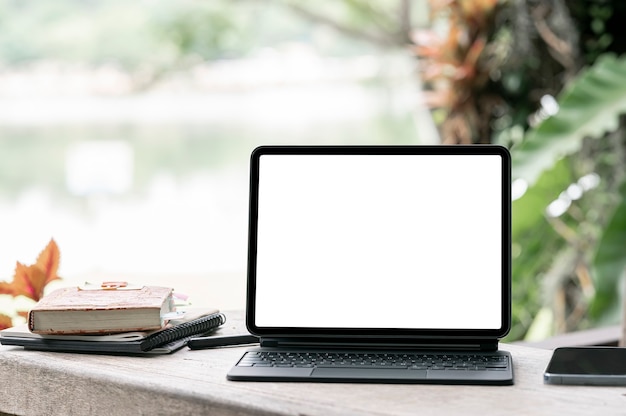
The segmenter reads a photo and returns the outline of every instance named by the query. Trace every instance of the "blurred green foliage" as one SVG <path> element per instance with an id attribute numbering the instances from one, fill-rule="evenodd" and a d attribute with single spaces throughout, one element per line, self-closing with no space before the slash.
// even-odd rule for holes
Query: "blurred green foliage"
<path id="1" fill-rule="evenodd" d="M 626 114 L 626 56 L 618 58 L 611 54 L 601 54 L 591 67 L 581 72 L 558 97 L 559 111 L 529 131 L 523 141 L 513 148 L 513 177 L 523 179 L 530 187 L 526 194 L 514 203 L 514 219 L 513 238 L 521 247 L 514 261 L 517 281 L 528 280 L 522 274 L 532 270 L 543 290 L 543 298 L 538 298 L 545 310 L 549 310 L 554 319 L 547 327 L 536 331 L 548 336 L 551 332 L 616 322 L 621 318 L 623 292 L 621 285 L 626 259 L 626 135 L 621 115 Z M 592 189 L 584 189 L 581 178 L 590 174 L 597 175 L 599 183 Z M 548 208 L 556 200 L 565 206 L 556 214 L 550 213 Z M 541 247 L 538 253 L 533 247 Z"/>
<path id="2" fill-rule="evenodd" d="M 318 8 L 305 9 L 298 2 L 280 1 L 239 1 L 216 0 L 208 2 L 185 0 L 170 2 L 147 0 L 140 2 L 129 2 L 122 0 L 63 0 L 30 2 L 7 0 L 0 3 L 0 63 L 5 66 L 22 65 L 45 60 L 71 62 L 82 65 L 116 64 L 127 70 L 161 70 L 204 60 L 241 57 L 299 39 L 317 48 L 327 55 L 348 55 L 371 50 L 370 36 L 372 23 L 397 31 L 390 16 L 389 3 L 377 2 L 388 7 L 375 7 L 369 2 L 350 1 L 342 2 L 325 1 L 324 12 L 317 15 Z M 343 34 L 318 23 L 322 16 L 328 22 L 339 22 L 335 28 L 345 29 Z"/>
<path id="3" fill-rule="evenodd" d="M 25 64 L 48 59 L 86 65 L 93 64 L 115 63 L 128 68 L 136 68 L 144 63 L 148 65 L 158 63 L 168 59 L 172 52 L 146 29 L 152 14 L 152 9 L 143 7 L 138 3 L 130 3 L 118 0 L 88 2 L 73 0 L 65 0 L 38 2 L 24 2 L 17 0 L 8 0 L 0 3 L 0 25 L 2 32 L 0 39 L 0 59 L 5 66 Z"/>

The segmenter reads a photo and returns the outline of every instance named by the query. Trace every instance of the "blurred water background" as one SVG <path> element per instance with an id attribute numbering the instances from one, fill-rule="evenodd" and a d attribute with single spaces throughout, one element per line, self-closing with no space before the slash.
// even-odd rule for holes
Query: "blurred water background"
<path id="1" fill-rule="evenodd" d="M 0 21 L 7 22 L 7 14 L 21 7 L 26 14 L 0 28 L 2 59 L 0 69 L 0 280 L 11 280 L 16 262 L 31 263 L 52 237 L 61 249 L 60 281 L 52 283 L 48 289 L 90 281 L 127 280 L 136 283 L 170 285 L 189 296 L 192 303 L 228 309 L 244 308 L 245 288 L 249 152 L 256 146 L 266 144 L 398 144 L 431 142 L 436 139 L 431 119 L 420 103 L 414 61 L 404 53 L 373 47 L 293 16 L 281 9 L 256 6 L 256 33 L 269 33 L 273 36 L 240 37 L 247 42 L 244 51 L 201 56 L 196 50 L 183 65 L 170 65 L 155 77 L 155 57 L 141 45 L 136 47 L 139 63 L 144 56 L 152 67 L 125 65 L 111 44 L 118 43 L 120 57 L 130 55 L 123 39 L 141 38 L 150 16 L 137 17 L 141 7 L 117 1 L 82 2 L 63 0 L 57 10 L 48 3 L 26 6 L 11 1 L 0 8 Z M 15 56 L 12 46 L 35 22 L 41 23 L 37 31 L 30 31 L 27 45 L 35 56 Z M 103 54 L 96 60 L 90 48 L 69 57 L 64 52 L 90 40 Z M 110 38 L 94 36 L 90 22 L 121 33 Z M 194 2 L 181 2 L 177 12 L 199 13 Z M 73 20 L 60 13 L 73 6 L 78 12 Z M 249 19 L 250 9 L 237 12 L 230 9 L 222 13 L 242 13 Z M 283 23 L 283 33 L 268 21 Z M 47 53 L 34 53 L 48 44 Z M 149 82 L 144 82 L 146 72 L 152 74 Z M 167 45 L 167 33 L 160 38 Z"/>

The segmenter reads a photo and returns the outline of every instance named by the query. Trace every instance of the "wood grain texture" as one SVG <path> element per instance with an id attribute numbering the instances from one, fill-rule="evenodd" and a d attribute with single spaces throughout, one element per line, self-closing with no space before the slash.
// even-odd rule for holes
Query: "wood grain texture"
<path id="1" fill-rule="evenodd" d="M 38 352 L 25 351 L 18 347 L 0 346 L 1 412 L 22 415 L 227 415 L 441 415 L 458 414 L 483 416 L 487 414 L 512 415 L 553 415 L 626 414 L 626 388 L 554 386 L 543 385 L 542 375 L 552 351 L 509 345 L 502 345 L 514 355 L 515 385 L 501 387 L 479 386 L 290 383 L 231 382 L 226 379 L 226 373 L 244 352 L 247 347 L 235 347 L 193 351 L 185 349 L 168 356 L 134 357 Z M 243 326 L 242 313 L 229 313 L 226 326 L 219 331 L 226 333 L 237 333 Z"/>

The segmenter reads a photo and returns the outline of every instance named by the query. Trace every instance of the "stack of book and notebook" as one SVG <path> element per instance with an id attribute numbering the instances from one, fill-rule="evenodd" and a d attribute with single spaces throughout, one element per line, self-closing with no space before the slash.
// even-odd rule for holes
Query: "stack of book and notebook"
<path id="1" fill-rule="evenodd" d="M 135 286 L 117 282 L 98 286 L 70 287 L 58 289 L 45 296 L 29 311 L 27 323 L 0 331 L 0 343 L 4 345 L 18 345 L 27 349 L 47 351 L 135 354 L 161 354 L 173 352 L 184 346 L 191 337 L 206 334 L 216 329 L 226 321 L 224 315 L 217 310 L 176 310 L 172 288 L 156 286 Z"/>

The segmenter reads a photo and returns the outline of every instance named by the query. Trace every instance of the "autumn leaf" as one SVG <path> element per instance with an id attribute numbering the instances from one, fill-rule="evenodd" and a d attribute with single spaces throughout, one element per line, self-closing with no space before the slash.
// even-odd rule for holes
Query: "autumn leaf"
<path id="1" fill-rule="evenodd" d="M 22 295 L 39 302 L 43 294 L 46 285 L 52 281 L 60 278 L 57 274 L 58 267 L 60 262 L 60 252 L 55 241 L 52 239 L 44 250 L 40 253 L 35 264 L 27 266 L 17 261 L 14 277 L 12 282 L 0 282 L 0 294 L 9 294 L 15 297 Z"/>
<path id="2" fill-rule="evenodd" d="M 44 286 L 52 281 L 60 278 L 57 274 L 58 269 L 60 261 L 60 252 L 58 247 L 54 239 L 51 239 L 47 246 L 38 256 L 36 265 L 43 271 L 45 275 L 45 279 Z"/>
<path id="3" fill-rule="evenodd" d="M 9 328 L 13 326 L 12 319 L 12 318 L 4 314 L 0 314 L 0 330 Z"/>
<path id="4" fill-rule="evenodd" d="M 27 266 L 17 262 L 13 282 L 11 283 L 13 290 L 13 295 L 16 296 L 22 295 L 34 300 L 37 301 L 43 296 L 43 290 L 45 286 L 46 276 L 42 269 L 37 264 L 33 265 Z"/>

